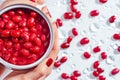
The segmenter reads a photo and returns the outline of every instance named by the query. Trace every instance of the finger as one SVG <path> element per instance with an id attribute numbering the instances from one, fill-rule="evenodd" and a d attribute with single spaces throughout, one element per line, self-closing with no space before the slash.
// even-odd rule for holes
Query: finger
<path id="1" fill-rule="evenodd" d="M 0 65 L 0 75 L 2 75 L 2 74 L 6 68 L 1 64 Z"/>
<path id="2" fill-rule="evenodd" d="M 44 0 L 37 0 L 36 2 L 39 4 L 42 4 L 46 1 Z"/>

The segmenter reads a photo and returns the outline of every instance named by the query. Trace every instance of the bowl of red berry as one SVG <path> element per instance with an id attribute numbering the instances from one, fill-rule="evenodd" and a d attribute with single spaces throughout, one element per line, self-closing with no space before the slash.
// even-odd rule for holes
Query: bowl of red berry
<path id="1" fill-rule="evenodd" d="M 11 5 L 0 10 L 0 63 L 7 67 L 12 68 L 10 69 L 15 69 L 19 70 L 24 69 L 28 69 L 34 67 L 40 63 L 44 59 L 48 56 L 52 48 L 54 40 L 53 29 L 51 24 L 49 20 L 44 13 L 37 8 L 29 5 L 23 4 L 13 4 L 15 5 Z"/>

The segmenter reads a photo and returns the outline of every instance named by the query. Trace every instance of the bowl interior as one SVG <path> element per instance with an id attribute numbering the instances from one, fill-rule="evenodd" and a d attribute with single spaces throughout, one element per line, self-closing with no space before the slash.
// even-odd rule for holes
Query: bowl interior
<path id="1" fill-rule="evenodd" d="M 23 4 L 14 4 L 16 5 L 11 5 L 1 10 L 0 11 L 0 20 L 4 22 L 4 28 L 1 28 L 1 30 L 3 33 L 1 33 L 0 37 L 0 41 L 4 43 L 2 44 L 0 44 L 1 50 L 2 54 L 1 52 L 0 62 L 4 65 L 9 68 L 21 70 L 22 69 L 26 69 L 31 68 L 39 64 L 43 59 L 47 57 L 51 50 L 53 45 L 53 30 L 51 24 L 49 20 L 43 12 L 42 12 L 38 9 L 32 6 Z M 8 30 L 8 28 L 10 33 L 9 36 L 6 36 L 3 34 L 6 29 L 7 30 Z M 17 30 L 18 31 L 19 29 L 20 34 L 19 36 L 15 36 L 13 32 Z M 8 48 L 10 47 L 5 46 L 8 42 L 12 42 L 12 47 Z M 16 21 L 19 20 L 19 16 L 18 18 L 15 18 L 17 14 L 18 17 L 18 15 L 21 16 L 22 20 L 20 22 Z M 16 45 L 19 45 L 15 42 L 16 38 L 18 38 L 18 42 L 20 46 L 20 48 Z M 12 21 L 14 24 L 14 28 L 11 28 L 12 22 L 11 24 L 8 22 Z M 25 44 L 27 43 L 31 43 L 32 44 L 31 48 L 28 44 L 27 47 Z M 10 14 L 10 10 L 11 11 L 15 12 L 15 15 Z M 27 33 L 29 37 L 29 39 L 26 38 L 28 37 L 24 37 Z M 6 18 L 6 13 L 9 16 L 7 17 Z M 26 26 L 24 26 L 24 24 L 26 21 Z M 21 12 L 19 11 L 23 11 L 23 13 Z M 36 37 L 32 37 L 35 36 L 36 34 Z M 36 15 L 34 13 L 35 11 Z M 15 33 L 17 33 L 16 31 Z"/>

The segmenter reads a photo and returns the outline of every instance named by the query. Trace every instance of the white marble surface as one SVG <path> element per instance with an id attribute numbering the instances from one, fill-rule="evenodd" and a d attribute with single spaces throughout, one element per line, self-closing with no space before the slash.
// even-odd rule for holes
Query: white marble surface
<path id="1" fill-rule="evenodd" d="M 108 0 L 108 2 L 104 4 L 100 4 L 96 1 L 98 0 L 78 0 L 79 3 L 77 7 L 81 12 L 82 14 L 81 18 L 76 20 L 65 20 L 63 19 L 63 15 L 66 11 L 70 11 L 68 10 L 69 4 L 69 0 L 46 0 L 46 4 L 48 7 L 52 15 L 54 21 L 55 20 L 58 18 L 62 18 L 63 22 L 63 27 L 58 28 L 60 39 L 59 38 L 60 44 L 64 42 L 64 41 L 69 35 L 69 33 L 73 27 L 76 27 L 79 33 L 79 36 L 75 37 L 72 42 L 70 48 L 63 50 L 61 49 L 59 53 L 58 59 L 59 59 L 63 56 L 67 56 L 69 60 L 58 68 L 54 68 L 51 74 L 46 80 L 62 80 L 60 77 L 61 73 L 65 72 L 69 74 L 70 75 L 74 70 L 78 70 L 80 71 L 82 75 L 77 79 L 80 80 L 98 80 L 95 78 L 91 78 L 90 76 L 92 72 L 91 70 L 91 66 L 94 61 L 99 60 L 100 53 L 95 54 L 91 52 L 93 48 L 98 45 L 100 46 L 102 51 L 106 51 L 108 56 L 112 57 L 115 60 L 111 60 L 111 58 L 106 59 L 108 60 L 101 61 L 101 65 L 100 65 L 105 71 L 106 72 L 102 73 L 107 79 L 105 80 L 119 80 L 120 78 L 120 74 L 118 74 L 114 76 L 110 76 L 109 74 L 111 70 L 115 67 L 116 67 L 120 68 L 120 54 L 118 54 L 114 53 L 114 51 L 120 43 L 120 41 L 113 41 L 111 38 L 111 36 L 115 33 L 119 33 L 120 31 L 120 24 L 119 26 L 120 18 L 120 0 Z M 83 46 L 79 46 L 78 44 L 80 40 L 83 37 L 87 37 L 90 39 L 90 43 L 87 45 Z M 96 9 L 100 11 L 100 15 L 94 18 L 89 17 L 89 14 L 91 10 L 93 10 Z M 86 60 L 81 57 L 83 53 L 83 52 L 88 51 L 90 52 L 92 56 L 90 59 Z M 112 24 L 108 24 L 107 21 L 110 16 L 113 16 L 111 15 L 116 15 L 117 17 L 116 21 Z M 4 0 L 0 0 L 1 2 Z M 86 70 L 89 69 L 88 71 Z"/>

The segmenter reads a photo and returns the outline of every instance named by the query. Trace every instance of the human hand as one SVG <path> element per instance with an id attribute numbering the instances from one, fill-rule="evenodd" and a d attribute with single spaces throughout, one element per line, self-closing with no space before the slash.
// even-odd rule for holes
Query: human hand
<path id="1" fill-rule="evenodd" d="M 53 64 L 57 56 L 59 50 L 58 43 L 59 39 L 58 41 L 58 35 L 57 28 L 55 22 L 53 22 L 51 18 L 48 10 L 47 7 L 44 7 L 40 10 L 43 11 L 44 15 L 45 13 L 46 15 L 50 20 L 54 30 L 54 44 L 52 50 L 47 58 L 37 66 L 35 68 L 27 70 L 18 71 L 14 71 L 9 75 L 4 79 L 6 80 L 45 80 L 46 77 L 50 74 L 52 70 Z M 43 4 L 44 0 L 38 0 L 39 2 L 38 4 L 37 2 L 35 3 L 28 0 L 24 1 L 26 0 L 17 1 L 19 0 L 8 0 L 4 2 L 0 7 L 0 9 L 10 5 L 13 4 L 21 3 L 33 5 L 31 6 L 37 6 L 39 4 Z M 5 70 L 5 67 L 1 65 L 0 66 L 0 72 L 1 72 L 0 74 L 2 74 L 3 70 Z"/>

